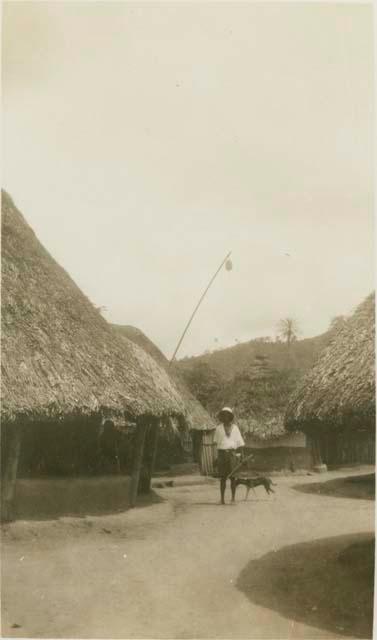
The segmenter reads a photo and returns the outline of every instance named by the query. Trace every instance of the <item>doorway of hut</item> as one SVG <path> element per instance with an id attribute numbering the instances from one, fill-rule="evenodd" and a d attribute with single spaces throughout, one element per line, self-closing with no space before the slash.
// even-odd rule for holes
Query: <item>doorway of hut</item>
<path id="1" fill-rule="evenodd" d="M 198 464 L 201 476 L 216 476 L 216 446 L 214 440 L 215 429 L 210 430 L 196 430 L 192 431 L 193 447 L 193 460 Z"/>

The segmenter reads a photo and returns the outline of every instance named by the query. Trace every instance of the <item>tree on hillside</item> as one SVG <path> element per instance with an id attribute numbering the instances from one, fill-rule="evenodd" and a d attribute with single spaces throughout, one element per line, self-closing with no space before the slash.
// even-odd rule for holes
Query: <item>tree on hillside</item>
<path id="1" fill-rule="evenodd" d="M 209 409 L 212 400 L 223 386 L 223 382 L 219 374 L 211 366 L 204 362 L 199 361 L 193 365 L 190 369 L 182 369 L 182 373 L 188 386 L 195 397 L 202 403 L 205 408 Z"/>
<path id="2" fill-rule="evenodd" d="M 288 317 L 280 320 L 278 324 L 278 334 L 286 343 L 289 349 L 292 343 L 292 342 L 296 341 L 300 332 L 299 326 L 297 321 L 293 318 Z"/>

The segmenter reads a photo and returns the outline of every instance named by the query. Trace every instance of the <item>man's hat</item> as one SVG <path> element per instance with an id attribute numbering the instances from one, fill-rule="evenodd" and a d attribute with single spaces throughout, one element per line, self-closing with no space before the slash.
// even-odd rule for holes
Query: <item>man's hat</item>
<path id="1" fill-rule="evenodd" d="M 227 407 L 225 407 L 221 409 L 221 410 L 218 414 L 218 416 L 219 420 L 223 414 L 226 413 L 230 414 L 234 419 L 234 414 L 231 408 Z"/>

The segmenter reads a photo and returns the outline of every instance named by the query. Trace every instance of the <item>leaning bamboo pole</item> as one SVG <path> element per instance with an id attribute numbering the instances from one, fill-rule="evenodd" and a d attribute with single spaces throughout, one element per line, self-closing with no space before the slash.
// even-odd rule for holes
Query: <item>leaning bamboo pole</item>
<path id="1" fill-rule="evenodd" d="M 173 354 L 169 362 L 169 366 L 174 362 L 176 355 L 187 332 L 195 315 L 212 284 L 221 270 L 224 265 L 227 265 L 227 267 L 230 271 L 232 268 L 232 263 L 230 257 L 232 252 L 229 252 L 222 261 L 220 265 L 210 280 L 206 288 L 201 296 L 188 321 L 183 332 L 181 337 Z"/>
<path id="2" fill-rule="evenodd" d="M 228 474 L 227 478 L 231 478 L 234 474 L 237 471 L 249 460 L 251 460 L 255 457 L 253 456 L 255 455 L 251 454 L 245 458 L 237 465 L 232 470 L 230 474 Z"/>

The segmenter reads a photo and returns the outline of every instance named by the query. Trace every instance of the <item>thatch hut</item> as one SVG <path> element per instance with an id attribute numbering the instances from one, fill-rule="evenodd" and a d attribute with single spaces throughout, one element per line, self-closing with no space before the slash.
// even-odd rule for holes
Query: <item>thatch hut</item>
<path id="1" fill-rule="evenodd" d="M 3 514 L 5 518 L 12 502 L 21 443 L 21 432 L 27 433 L 41 424 L 57 428 L 64 433 L 72 423 L 76 429 L 84 422 L 97 429 L 104 419 L 133 420 L 137 426 L 134 465 L 131 486 L 131 504 L 135 501 L 147 431 L 156 432 L 159 424 L 168 425 L 171 418 L 184 419 L 185 407 L 178 391 L 164 370 L 147 354 L 130 341 L 119 337 L 67 274 L 43 247 L 8 195 L 2 192 L 2 394 Z M 153 450 L 149 458 L 150 470 L 153 465 Z M 149 440 L 153 443 L 153 432 Z"/>
<path id="2" fill-rule="evenodd" d="M 203 475 L 211 475 L 215 472 L 213 466 L 215 455 L 213 440 L 213 435 L 216 423 L 198 400 L 192 394 L 175 364 L 170 364 L 168 360 L 153 342 L 138 328 L 128 325 L 114 325 L 114 329 L 123 337 L 137 344 L 153 357 L 157 364 L 165 370 L 176 386 L 184 402 L 186 409 L 186 424 L 188 428 L 181 432 L 180 442 L 182 451 L 193 454 L 194 460 L 199 463 L 200 470 Z M 163 452 L 163 446 L 159 449 Z"/>
<path id="3" fill-rule="evenodd" d="M 375 451 L 375 293 L 369 295 L 350 317 L 339 328 L 331 343 L 323 352 L 314 366 L 293 394 L 289 403 L 285 419 L 287 429 L 292 430 L 300 429 L 312 437 L 314 460 L 315 464 L 368 463 L 374 463 Z"/>

